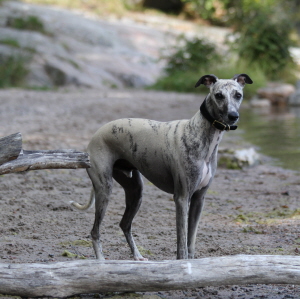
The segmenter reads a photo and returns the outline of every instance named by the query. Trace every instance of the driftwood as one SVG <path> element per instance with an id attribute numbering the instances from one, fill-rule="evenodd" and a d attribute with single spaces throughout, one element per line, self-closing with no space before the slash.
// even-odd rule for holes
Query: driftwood
<path id="1" fill-rule="evenodd" d="M 88 154 L 86 153 L 70 149 L 60 150 L 46 150 L 34 151 L 22 150 L 22 137 L 20 133 L 17 133 L 0 139 L 0 175 L 9 173 L 45 169 L 59 169 L 66 168 L 71 169 L 82 168 L 86 168 L 90 167 L 89 158 Z"/>
<path id="2" fill-rule="evenodd" d="M 85 293 L 95 293 L 111 291 L 154 291 L 183 289 L 208 286 L 258 284 L 293 284 L 300 285 L 300 257 L 294 256 L 239 255 L 235 256 L 229 256 L 188 260 L 150 261 L 146 262 L 128 261 L 111 261 L 85 260 L 66 262 L 60 262 L 48 264 L 0 264 L 0 294 L 15 295 L 25 297 L 65 297 Z"/>
<path id="3" fill-rule="evenodd" d="M 22 138 L 21 133 L 17 133 L 0 139 L 0 165 L 8 161 L 10 161 L 16 159 L 19 155 L 22 149 Z"/>
<path id="4" fill-rule="evenodd" d="M 22 150 L 20 154 L 17 159 L 10 161 L 0 165 L 0 175 L 9 173 L 27 171 L 31 170 L 50 169 L 59 169 L 66 168 L 70 169 L 83 168 L 89 168 L 89 158 L 87 153 L 80 152 L 73 150 L 66 150 L 32 151 L 28 151 Z"/>

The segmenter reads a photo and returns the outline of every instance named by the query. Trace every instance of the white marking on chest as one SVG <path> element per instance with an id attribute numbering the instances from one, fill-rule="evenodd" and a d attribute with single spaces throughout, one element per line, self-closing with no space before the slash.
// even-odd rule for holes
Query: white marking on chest
<path id="1" fill-rule="evenodd" d="M 211 165 L 210 160 L 213 153 L 217 145 L 218 145 L 222 138 L 224 132 L 218 131 L 217 131 L 213 137 L 213 139 L 209 147 L 209 149 L 207 155 L 203 164 L 205 164 L 203 166 L 201 180 L 199 185 L 199 189 L 200 189 L 206 186 L 209 182 L 212 176 L 211 169 Z"/>

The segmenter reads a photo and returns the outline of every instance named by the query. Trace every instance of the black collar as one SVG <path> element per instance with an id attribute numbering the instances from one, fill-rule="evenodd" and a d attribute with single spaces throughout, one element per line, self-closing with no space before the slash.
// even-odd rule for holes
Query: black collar
<path id="1" fill-rule="evenodd" d="M 213 126 L 217 129 L 221 131 L 227 130 L 226 131 L 232 130 L 236 130 L 237 128 L 237 126 L 235 125 L 229 125 L 225 123 L 218 121 L 211 116 L 207 109 L 206 104 L 206 97 L 205 99 L 201 105 L 200 108 L 200 110 L 202 114 L 212 125 Z"/>

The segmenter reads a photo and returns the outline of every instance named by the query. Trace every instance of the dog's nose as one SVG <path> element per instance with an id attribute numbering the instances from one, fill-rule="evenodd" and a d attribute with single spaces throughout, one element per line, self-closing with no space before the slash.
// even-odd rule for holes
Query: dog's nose
<path id="1" fill-rule="evenodd" d="M 230 112 L 228 114 L 228 119 L 231 121 L 237 121 L 239 117 L 239 113 L 234 111 Z"/>

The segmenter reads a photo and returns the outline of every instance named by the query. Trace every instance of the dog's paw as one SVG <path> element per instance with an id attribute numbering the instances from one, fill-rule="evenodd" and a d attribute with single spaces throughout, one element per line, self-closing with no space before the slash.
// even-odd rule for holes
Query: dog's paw
<path id="1" fill-rule="evenodd" d="M 137 257 L 133 259 L 136 261 L 148 261 L 148 258 L 141 257 Z"/>

